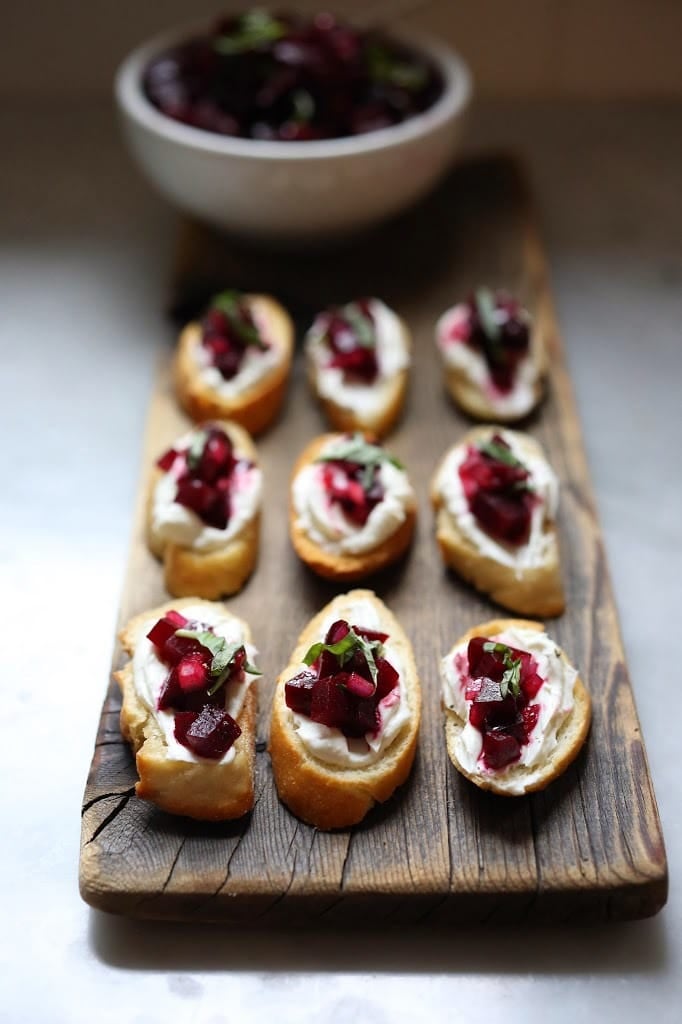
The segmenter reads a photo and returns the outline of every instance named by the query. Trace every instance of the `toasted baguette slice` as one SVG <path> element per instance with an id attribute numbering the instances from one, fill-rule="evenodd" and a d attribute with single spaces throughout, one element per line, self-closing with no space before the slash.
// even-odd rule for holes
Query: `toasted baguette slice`
<path id="1" fill-rule="evenodd" d="M 399 560 L 409 548 L 414 532 L 417 507 L 413 493 L 407 501 L 404 520 L 389 536 L 374 548 L 357 554 L 349 553 L 334 553 L 312 539 L 298 516 L 293 499 L 293 482 L 303 468 L 313 463 L 327 445 L 342 438 L 344 434 L 324 434 L 315 439 L 307 446 L 298 459 L 293 469 L 289 515 L 291 540 L 296 553 L 313 571 L 322 577 L 341 582 L 352 582 L 365 578 Z M 367 435 L 366 440 L 373 440 Z"/>
<path id="2" fill-rule="evenodd" d="M 478 380 L 469 372 L 467 366 L 455 366 L 444 357 L 444 376 L 447 389 L 456 405 L 472 418 L 488 422 L 511 423 L 517 422 L 528 416 L 543 398 L 548 364 L 546 346 L 539 330 L 535 325 L 531 331 L 527 366 L 521 372 L 525 379 L 522 398 L 520 392 L 513 402 L 510 396 L 500 396 L 498 401 L 493 394 L 488 393 Z M 439 322 L 438 331 L 447 312 Z M 486 371 L 486 381 L 490 377 Z M 444 348 L 439 345 L 442 354 Z"/>
<path id="3" fill-rule="evenodd" d="M 457 752 L 457 741 L 466 723 L 451 709 L 445 707 L 445 730 L 448 755 L 456 769 L 478 787 L 505 796 L 518 796 L 544 789 L 565 770 L 577 756 L 587 737 L 591 720 L 591 698 L 580 677 L 576 676 L 573 689 L 573 709 L 558 729 L 556 747 L 539 771 L 533 766 L 513 765 L 499 774 L 487 771 L 469 771 L 462 765 Z M 544 632 L 543 624 L 534 621 L 507 619 L 495 619 L 476 626 L 466 632 L 456 643 L 446 657 L 450 657 L 456 648 L 468 643 L 471 638 L 477 636 L 494 637 L 513 627 Z M 567 665 L 571 664 L 564 652 L 558 648 L 562 661 Z"/>
<path id="4" fill-rule="evenodd" d="M 254 685 L 250 686 L 237 722 L 242 731 L 234 745 L 235 757 L 227 763 L 213 762 L 207 759 L 184 761 L 170 759 L 164 734 L 155 716 L 140 698 L 135 686 L 132 657 L 139 642 L 145 637 L 144 627 L 148 622 L 152 624 L 171 609 L 180 610 L 189 606 L 213 605 L 191 598 L 169 602 L 136 616 L 120 631 L 119 638 L 123 648 L 132 658 L 114 677 L 121 688 L 123 700 L 120 717 L 122 735 L 130 744 L 135 754 L 139 780 L 135 786 L 137 796 L 152 802 L 165 811 L 202 820 L 218 821 L 241 817 L 253 807 L 257 697 Z M 241 625 L 245 642 L 251 643 L 250 629 L 245 622 L 238 620 Z M 221 605 L 221 613 L 230 615 Z"/>
<path id="5" fill-rule="evenodd" d="M 554 520 L 546 515 L 542 525 L 543 557 L 538 565 L 519 568 L 505 564 L 480 550 L 473 539 L 465 534 L 446 504 L 439 485 L 441 471 L 453 448 L 442 458 L 431 485 L 431 499 L 436 512 L 436 537 L 444 563 L 479 590 L 489 595 L 500 605 L 521 614 L 552 617 L 562 614 L 566 605 L 561 577 L 557 531 Z M 529 454 L 532 458 L 546 460 L 539 444 L 527 435 L 493 426 L 475 428 L 468 432 L 455 448 L 474 446 L 500 432 L 512 439 L 521 451 Z"/>
<path id="6" fill-rule="evenodd" d="M 300 636 L 289 664 L 278 677 L 273 703 L 269 747 L 276 786 L 280 798 L 294 814 L 309 824 L 324 830 L 349 827 L 362 820 L 376 802 L 385 802 L 408 777 L 415 755 L 421 712 L 421 689 L 410 643 L 395 618 L 371 590 L 355 590 L 338 596 L 311 620 Z M 376 762 L 368 767 L 344 768 L 328 764 L 311 754 L 294 729 L 292 714 L 285 702 L 285 682 L 301 670 L 302 659 L 311 645 L 324 637 L 326 625 L 338 618 L 352 619 L 352 608 L 360 601 L 370 601 L 378 613 L 382 630 L 389 634 L 391 642 L 398 648 L 403 668 L 402 681 L 410 712 L 408 720 Z M 352 620 L 353 626 L 363 624 Z"/>
<path id="7" fill-rule="evenodd" d="M 252 294 L 245 296 L 257 321 L 268 323 L 267 339 L 278 353 L 278 360 L 264 376 L 233 396 L 228 396 L 211 387 L 202 379 L 197 354 L 202 338 L 200 323 L 192 322 L 181 333 L 173 366 L 174 382 L 178 400 L 189 416 L 197 422 L 213 418 L 232 419 L 254 435 L 263 432 L 277 416 L 284 398 L 293 354 L 294 331 L 291 319 L 282 306 L 269 296 Z"/>
<path id="8" fill-rule="evenodd" d="M 386 375 L 381 375 L 373 384 L 359 384 L 352 388 L 335 388 L 333 395 L 326 391 L 323 382 L 324 369 L 316 355 L 317 346 L 313 343 L 310 332 L 306 344 L 308 378 L 313 393 L 319 402 L 330 425 L 335 429 L 342 432 L 363 431 L 382 439 L 392 430 L 402 411 L 406 395 L 409 375 L 406 367 Z M 411 337 L 409 329 L 403 320 L 391 311 L 396 320 L 402 343 L 409 353 L 411 347 Z M 370 407 L 366 407 L 362 401 L 362 396 L 369 393 L 373 388 L 380 399 Z M 351 396 L 356 390 L 360 400 L 357 404 L 353 403 Z"/>
<path id="9" fill-rule="evenodd" d="M 163 473 L 156 465 L 150 475 L 147 498 L 146 535 L 148 545 L 153 554 L 163 562 L 165 587 L 174 596 L 197 596 L 210 600 L 233 594 L 240 590 L 252 573 L 258 557 L 260 516 L 259 511 L 247 521 L 241 530 L 220 547 L 202 550 L 166 541 L 155 527 L 153 515 L 154 493 Z M 235 450 L 258 465 L 258 455 L 255 445 L 246 431 L 237 424 L 225 421 L 213 421 L 208 425 L 222 427 L 232 440 Z"/>

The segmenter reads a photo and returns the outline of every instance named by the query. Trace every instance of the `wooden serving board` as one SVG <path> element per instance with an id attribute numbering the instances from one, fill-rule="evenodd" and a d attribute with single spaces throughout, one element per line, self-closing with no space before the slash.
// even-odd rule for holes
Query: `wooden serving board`
<path id="1" fill-rule="evenodd" d="M 83 805 L 80 881 L 83 898 L 97 908 L 141 917 L 289 924 L 300 920 L 335 927 L 343 923 L 494 921 L 512 919 L 619 919 L 649 916 L 660 910 L 667 896 L 667 867 L 659 819 L 623 652 L 574 400 L 555 319 L 544 256 L 527 187 L 514 162 L 503 157 L 464 163 L 424 204 L 397 222 L 327 252 L 265 252 L 231 243 L 193 224 L 184 228 L 173 297 L 182 313 L 224 286 L 272 292 L 291 308 L 302 330 L 321 306 L 366 294 L 380 295 L 406 319 L 414 335 L 414 363 L 407 409 L 388 445 L 405 461 L 420 499 L 416 541 L 406 562 L 368 582 L 397 614 L 413 643 L 423 686 L 424 712 L 418 753 L 410 782 L 357 828 L 325 835 L 299 822 L 278 802 L 266 747 L 272 687 L 306 621 L 338 591 L 301 566 L 288 541 L 286 508 L 290 470 L 298 451 L 326 425 L 308 393 L 299 354 L 284 415 L 259 444 L 267 488 L 259 566 L 243 592 L 228 601 L 228 607 L 251 623 L 264 673 L 260 687 L 256 805 L 253 813 L 239 822 L 214 825 L 173 817 L 134 797 L 134 762 L 118 731 L 119 693 L 112 683 L 105 701 Z M 432 331 L 438 314 L 481 282 L 517 293 L 537 318 L 549 346 L 552 367 L 549 397 L 527 428 L 543 443 L 563 485 L 559 525 L 568 610 L 548 628 L 579 668 L 594 698 L 594 720 L 587 746 L 575 764 L 546 791 L 526 798 L 505 799 L 478 791 L 456 772 L 445 755 L 438 660 L 464 630 L 497 614 L 498 609 L 441 567 L 427 488 L 438 458 L 469 426 L 445 395 Z M 160 567 L 146 550 L 143 533 L 143 482 L 136 512 L 131 558 L 121 603 L 121 621 L 166 599 Z M 153 459 L 187 426 L 168 388 L 167 353 L 154 391 L 144 449 L 144 476 Z M 112 664 L 123 663 L 117 646 Z"/>

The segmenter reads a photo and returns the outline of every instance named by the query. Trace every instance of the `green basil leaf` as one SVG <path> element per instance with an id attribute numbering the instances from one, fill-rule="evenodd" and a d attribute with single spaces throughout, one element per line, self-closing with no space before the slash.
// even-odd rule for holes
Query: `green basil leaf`
<path id="1" fill-rule="evenodd" d="M 220 676 L 228 669 L 236 654 L 239 650 L 243 648 L 243 644 L 229 644 L 223 640 L 223 646 L 214 653 L 210 670 L 211 676 Z"/>
<path id="2" fill-rule="evenodd" d="M 342 664 L 348 659 L 347 655 L 352 655 L 356 646 L 355 642 L 357 638 L 352 630 L 340 640 L 333 644 L 326 644 L 323 642 L 316 643 L 311 646 L 303 659 L 304 663 L 309 666 L 315 662 L 322 652 L 328 652 L 339 658 Z"/>
<path id="3" fill-rule="evenodd" d="M 293 119 L 298 123 L 307 123 L 313 120 L 315 112 L 315 103 L 313 98 L 309 92 L 305 89 L 298 89 L 292 94 L 293 114 Z"/>
<path id="4" fill-rule="evenodd" d="M 486 336 L 492 343 L 497 344 L 501 341 L 501 328 L 496 319 L 496 305 L 493 292 L 487 288 L 480 288 L 476 290 L 474 297 L 476 307 L 482 328 Z"/>
<path id="5" fill-rule="evenodd" d="M 342 439 L 318 457 L 315 462 L 346 461 L 363 466 L 370 466 L 379 465 L 383 462 L 389 462 L 397 468 L 403 470 L 404 466 L 396 457 L 386 452 L 381 446 L 372 444 L 366 441 L 362 434 L 357 432 L 350 437 Z"/>
<path id="6" fill-rule="evenodd" d="M 510 692 L 515 699 L 520 696 L 521 659 L 514 657 L 511 649 L 508 645 L 498 642 L 486 641 L 483 646 L 484 652 L 501 655 L 505 671 L 500 682 L 500 691 L 503 700 Z"/>
<path id="7" fill-rule="evenodd" d="M 242 298 L 242 293 L 231 289 L 220 292 L 212 298 L 210 304 L 210 309 L 215 309 L 223 313 L 229 317 L 234 315 L 238 308 Z"/>
<path id="8" fill-rule="evenodd" d="M 229 643 L 222 637 L 205 630 L 177 629 L 174 635 L 196 640 L 210 651 L 212 659 L 209 671 L 213 681 L 207 691 L 209 696 L 213 696 L 229 678 L 234 658 L 238 651 L 244 649 L 244 645 L 240 643 Z M 258 675 L 262 674 L 258 669 L 246 662 L 243 669 L 251 674 Z"/>
<path id="9" fill-rule="evenodd" d="M 513 454 L 511 450 L 503 445 L 498 443 L 491 439 L 480 446 L 479 451 L 483 454 L 510 467 L 525 469 L 523 463 Z"/>
<path id="10" fill-rule="evenodd" d="M 195 630 L 182 628 L 175 631 L 175 635 L 184 638 L 194 639 L 209 650 L 214 658 L 221 652 L 226 644 L 224 638 L 206 630 Z"/>
<path id="11" fill-rule="evenodd" d="M 352 329 L 361 347 L 370 349 L 376 347 L 376 333 L 372 322 L 362 311 L 356 303 L 350 303 L 342 308 L 341 314 Z"/>
<path id="12" fill-rule="evenodd" d="M 196 470 L 200 462 L 208 437 L 208 432 L 201 430 L 194 434 L 186 455 L 187 460 L 187 464 L 190 470 Z"/>
<path id="13" fill-rule="evenodd" d="M 235 290 L 226 290 L 213 297 L 210 303 L 210 308 L 220 311 L 228 318 L 231 328 L 243 344 L 265 350 L 269 347 L 264 343 L 256 326 L 243 318 L 242 307 L 245 295 Z"/>
<path id="14" fill-rule="evenodd" d="M 383 650 L 383 645 L 379 640 L 369 641 L 358 635 L 352 628 L 341 640 L 334 644 L 327 644 L 323 642 L 318 642 L 312 645 L 306 653 L 303 659 L 304 663 L 309 666 L 315 662 L 323 652 L 329 652 L 338 658 L 342 667 L 358 650 L 364 655 L 372 680 L 375 690 L 377 684 L 378 670 L 376 664 L 376 658 Z"/>
<path id="15" fill-rule="evenodd" d="M 286 34 L 286 27 L 270 15 L 267 11 L 256 9 L 245 13 L 238 20 L 236 29 L 231 33 L 218 37 L 214 43 L 214 47 L 217 52 L 226 56 L 233 56 L 245 52 L 281 38 Z"/>

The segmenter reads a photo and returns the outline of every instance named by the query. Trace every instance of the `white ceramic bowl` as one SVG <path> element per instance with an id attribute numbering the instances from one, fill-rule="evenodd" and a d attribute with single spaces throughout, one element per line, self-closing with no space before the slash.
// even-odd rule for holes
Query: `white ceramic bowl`
<path id="1" fill-rule="evenodd" d="M 348 233 L 399 212 L 427 192 L 449 167 L 460 139 L 463 117 L 471 96 L 471 78 L 467 66 L 454 52 L 435 42 L 423 39 L 403 40 L 428 54 L 444 76 L 444 93 L 431 108 L 399 125 L 348 138 L 305 142 L 270 142 L 220 136 L 176 122 L 160 113 L 146 98 L 141 87 L 143 70 L 154 55 L 196 33 L 196 27 L 165 33 L 130 53 L 117 72 L 114 91 L 123 119 L 124 132 L 133 155 L 152 184 L 175 205 L 209 223 L 250 236 L 289 239 L 319 238 Z"/>

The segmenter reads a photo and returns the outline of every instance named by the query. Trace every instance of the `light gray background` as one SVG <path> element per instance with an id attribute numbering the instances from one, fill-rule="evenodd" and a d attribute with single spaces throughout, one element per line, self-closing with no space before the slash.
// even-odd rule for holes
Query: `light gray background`
<path id="1" fill-rule="evenodd" d="M 682 237 L 682 104 L 609 104 L 488 101 L 475 109 L 467 146 L 516 143 L 531 165 L 544 217 L 559 315 L 582 418 L 631 671 L 665 831 L 672 874 L 668 908 L 651 921 L 599 928 L 332 935 L 231 934 L 229 930 L 134 924 L 91 912 L 77 897 L 77 869 L 80 803 L 105 686 L 138 472 L 139 448 L 156 349 L 170 331 L 161 313 L 176 218 L 142 183 L 121 149 L 109 104 L 84 95 L 60 102 L 14 92 L 0 114 L 0 430 L 5 443 L 0 493 L 0 566 L 2 613 L 3 834 L 0 850 L 4 926 L 0 934 L 0 1020 L 15 1024 L 41 1022 L 285 1021 L 369 1022 L 435 1020 L 524 1022 L 679 1020 L 682 912 L 677 881 L 682 866 L 678 623 L 682 495 L 680 414 Z"/>

